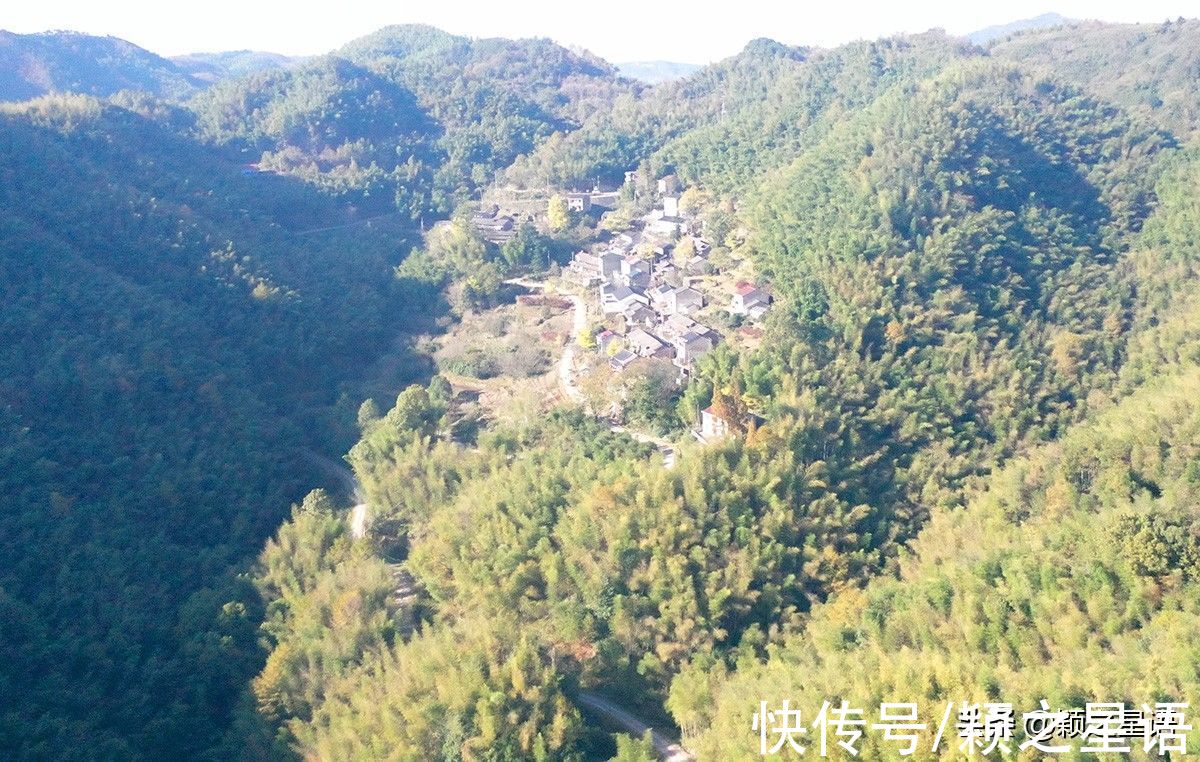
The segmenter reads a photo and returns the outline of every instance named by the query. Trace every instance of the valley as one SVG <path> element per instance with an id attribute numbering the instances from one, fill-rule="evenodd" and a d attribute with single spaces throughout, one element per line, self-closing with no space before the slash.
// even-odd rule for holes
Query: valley
<path id="1" fill-rule="evenodd" d="M 1195 83 L 1200 21 L 1118 25 L 1048 16 L 959 38 L 937 30 L 819 48 L 755 38 L 734 56 L 697 68 L 658 62 L 638 81 L 592 53 L 543 39 L 474 38 L 418 24 L 387 27 L 317 57 L 243 52 L 166 58 L 120 40 L 74 33 L 0 34 L 0 697 L 0 757 L 19 759 L 732 760 L 762 758 L 752 720 L 763 703 L 804 705 L 806 726 L 827 699 L 875 710 L 878 702 L 1011 702 L 1018 710 L 1104 701 L 1200 703 L 1200 402 L 1200 92 Z M 857 739 L 863 759 L 891 758 L 891 738 L 870 732 Z M 936 719 L 915 733 L 922 755 L 935 743 Z"/>

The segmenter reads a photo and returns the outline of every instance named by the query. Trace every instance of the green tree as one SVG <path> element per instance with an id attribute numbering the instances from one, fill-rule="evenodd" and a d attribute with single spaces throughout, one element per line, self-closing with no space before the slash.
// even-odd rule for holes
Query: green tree
<path id="1" fill-rule="evenodd" d="M 464 278 L 462 285 L 463 302 L 469 308 L 475 310 L 486 309 L 494 304 L 503 287 L 503 274 L 496 262 L 488 262 L 478 267 L 471 273 Z"/>
<path id="2" fill-rule="evenodd" d="M 645 735 L 639 739 L 624 733 L 616 734 L 616 741 L 617 753 L 609 762 L 652 762 L 659 758 L 652 744 L 651 731 L 647 731 Z"/>
<path id="3" fill-rule="evenodd" d="M 383 416 L 378 405 L 373 398 L 367 398 L 360 406 L 357 413 L 357 424 L 360 431 L 365 433 L 368 428 Z"/>
<path id="4" fill-rule="evenodd" d="M 558 232 L 562 232 L 568 229 L 572 223 L 572 216 L 570 210 L 564 197 L 558 194 L 554 194 L 550 198 L 547 205 L 547 224 L 551 231 Z"/>
<path id="5" fill-rule="evenodd" d="M 501 246 L 501 258 L 510 270 L 527 270 L 540 271 L 548 267 L 552 258 L 552 240 L 542 235 L 530 224 L 523 224 L 518 230 L 516 235 Z"/>

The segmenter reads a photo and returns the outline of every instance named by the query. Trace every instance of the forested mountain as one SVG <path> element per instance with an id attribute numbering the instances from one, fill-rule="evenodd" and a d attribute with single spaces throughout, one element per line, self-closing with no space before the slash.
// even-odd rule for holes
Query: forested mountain
<path id="1" fill-rule="evenodd" d="M 755 39 L 739 55 L 652 89 L 622 78 L 610 64 L 544 40 L 467 39 L 424 26 L 389 27 L 322 57 L 286 67 L 215 58 L 211 87 L 166 100 L 147 94 L 55 96 L 0 108 L 0 527 L 0 746 L 19 758 L 375 759 L 605 759 L 615 744 L 581 709 L 581 694 L 607 696 L 660 724 L 674 724 L 703 760 L 757 757 L 750 716 L 761 700 L 790 700 L 811 712 L 841 697 L 872 712 L 880 701 L 1004 700 L 1019 706 L 1199 699 L 1196 650 L 1200 467 L 1200 162 L 1196 140 L 1194 21 L 1153 26 L 1082 25 L 1016 32 L 984 48 L 934 32 L 815 50 Z M 678 175 L 715 251 L 769 286 L 775 301 L 753 344 L 727 340 L 701 359 L 660 415 L 692 423 L 706 407 L 735 422 L 723 441 L 679 446 L 671 469 L 655 449 L 570 406 L 509 417 L 470 413 L 473 384 L 435 374 L 404 338 L 486 313 L 505 276 L 550 265 L 552 251 L 595 241 L 596 212 L 528 225 L 501 246 L 486 243 L 471 226 L 480 194 L 513 185 L 544 191 L 626 180 L 618 212 L 658 202 L 655 179 Z M 314 464 L 346 449 L 366 507 L 354 513 Z M 389 407 L 366 399 L 364 366 L 390 350 Z M 864 742 L 864 759 L 889 755 L 876 736 Z"/>
<path id="2" fill-rule="evenodd" d="M 902 81 L 929 76 L 957 57 L 971 54 L 962 42 L 934 33 L 919 36 L 850 44 L 833 50 L 796 49 L 767 39 L 751 41 L 739 55 L 705 68 L 683 80 L 657 87 L 642 100 L 618 99 L 609 111 L 597 115 L 576 131 L 544 142 L 535 152 L 517 162 L 505 176 L 513 183 L 535 187 L 544 183 L 568 187 L 598 176 L 614 183 L 630 166 L 646 160 L 653 170 L 673 169 L 689 182 L 702 181 L 724 192 L 743 185 L 755 174 L 794 159 L 809 138 Z"/>
<path id="3" fill-rule="evenodd" d="M 617 78 L 614 68 L 601 61 L 577 55 L 547 40 L 471 40 L 421 26 L 391 27 L 350 43 L 331 56 L 295 68 L 276 70 L 224 82 L 199 95 L 191 105 L 198 112 L 201 133 L 210 139 L 239 147 L 261 168 L 304 178 L 336 194 L 352 193 L 360 203 L 376 211 L 394 208 L 416 220 L 428 207 L 447 214 L 457 202 L 491 181 L 495 173 L 557 130 L 568 130 L 622 93 L 636 92 L 636 86 Z"/>
<path id="4" fill-rule="evenodd" d="M 256 168 L 302 179 L 337 196 L 349 196 L 369 212 L 400 211 L 410 219 L 418 219 L 432 202 L 432 172 L 439 159 L 434 147 L 439 128 L 404 87 L 342 59 L 325 58 L 292 70 L 270 71 L 219 84 L 199 95 L 192 105 L 198 115 L 197 128 L 207 139 L 241 148 L 244 157 L 256 162 Z"/>
<path id="5" fill-rule="evenodd" d="M 989 49 L 992 56 L 1031 66 L 1038 66 L 1065 82 L 1073 83 L 1104 99 L 1137 114 L 1143 114 L 1165 128 L 1185 137 L 1200 129 L 1200 92 L 1195 85 L 1200 66 L 1200 20 L 1182 18 L 1157 25 L 1105 24 L 1094 22 L 1074 26 L 1031 31 L 998 41 Z"/>
<path id="6" fill-rule="evenodd" d="M 198 81 L 206 83 L 213 83 L 228 79 L 287 67 L 297 64 L 298 60 L 290 57 L 268 52 L 244 50 L 213 53 L 197 53 L 170 58 L 178 67 Z"/>
<path id="7" fill-rule="evenodd" d="M 570 132 L 592 116 L 606 112 L 614 101 L 640 92 L 640 86 L 618 78 L 615 68 L 600 59 L 575 53 L 547 40 L 466 39 L 423 26 L 396 26 L 349 43 L 336 54 L 369 67 L 413 90 L 422 104 L 446 131 L 439 144 L 448 159 L 442 175 L 470 178 L 470 188 L 489 184 L 497 172 L 556 132 Z"/>
<path id="8" fill-rule="evenodd" d="M 705 757 L 749 760 L 744 721 L 746 703 L 762 700 L 764 686 L 802 704 L 818 704 L 832 695 L 903 701 L 921 700 L 938 709 L 947 700 L 1003 700 L 1028 707 L 1045 698 L 1056 707 L 1103 695 L 1135 703 L 1149 696 L 1194 703 L 1200 697 L 1195 634 L 1200 626 L 1196 604 L 1200 565 L 1195 503 L 1200 485 L 1200 345 L 1196 344 L 1197 264 L 1200 260 L 1200 219 L 1194 193 L 1200 166 L 1193 155 L 1172 168 L 1158 191 L 1163 206 L 1149 219 L 1130 256 L 1139 289 L 1154 295 L 1142 300 L 1127 336 L 1128 361 L 1116 394 L 1137 389 L 1071 429 L 1056 443 L 1040 447 L 991 476 L 965 507 L 938 508 L 894 577 L 889 574 L 817 608 L 804 629 L 762 663 L 743 663 L 729 679 L 709 662 L 696 662 L 673 687 L 671 699 L 678 721 L 700 734 L 695 747 Z M 877 745 L 864 753 L 883 757 L 889 751 Z"/>
<path id="9" fill-rule="evenodd" d="M 181 97 L 194 89 L 199 83 L 170 61 L 123 40 L 111 37 L 98 37 L 68 32 L 52 32 L 22 35 L 0 30 L 0 101 L 19 101 L 50 93 L 67 92 L 106 96 L 122 90 L 137 90 L 168 97 Z"/>
<path id="10" fill-rule="evenodd" d="M 87 96 L 54 96 L 0 112 L 0 295 L 0 415 L 3 421 L 0 591 L 5 649 L 0 745 L 18 756 L 148 758 L 197 753 L 212 744 L 229 716 L 231 695 L 254 669 L 254 611 L 226 607 L 238 583 L 224 574 L 268 534 L 285 506 L 311 486 L 314 472 L 304 459 L 306 451 L 336 452 L 344 435 L 321 420 L 335 421 L 333 404 L 358 367 L 392 341 L 404 311 L 390 269 L 398 261 L 396 231 L 356 231 L 351 257 L 344 234 L 297 235 L 297 224 L 339 219 L 337 209 L 302 185 L 267 175 L 244 175 L 236 164 L 187 138 L 190 116 L 179 108 L 145 100 L 106 103 Z"/>

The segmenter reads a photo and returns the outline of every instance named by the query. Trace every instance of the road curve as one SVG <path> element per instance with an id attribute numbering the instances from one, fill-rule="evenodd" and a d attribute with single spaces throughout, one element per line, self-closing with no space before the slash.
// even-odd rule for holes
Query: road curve
<path id="1" fill-rule="evenodd" d="M 575 701 L 578 705 L 637 738 L 643 737 L 648 729 L 651 733 L 651 741 L 655 750 L 664 762 L 692 762 L 696 757 L 685 749 L 675 740 L 663 732 L 654 728 L 643 720 L 608 699 L 590 692 L 582 691 L 575 696 Z"/>

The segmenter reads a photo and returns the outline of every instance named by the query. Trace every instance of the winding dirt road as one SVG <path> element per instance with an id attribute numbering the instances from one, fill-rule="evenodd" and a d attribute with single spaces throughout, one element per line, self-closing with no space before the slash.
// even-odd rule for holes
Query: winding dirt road
<path id="1" fill-rule="evenodd" d="M 647 731 L 651 731 L 651 744 L 664 762 L 688 762 L 695 760 L 695 756 L 683 747 L 674 739 L 612 701 L 593 693 L 580 691 L 575 698 L 575 702 L 583 709 L 599 717 L 606 722 L 617 727 L 637 738 L 642 738 Z"/>

